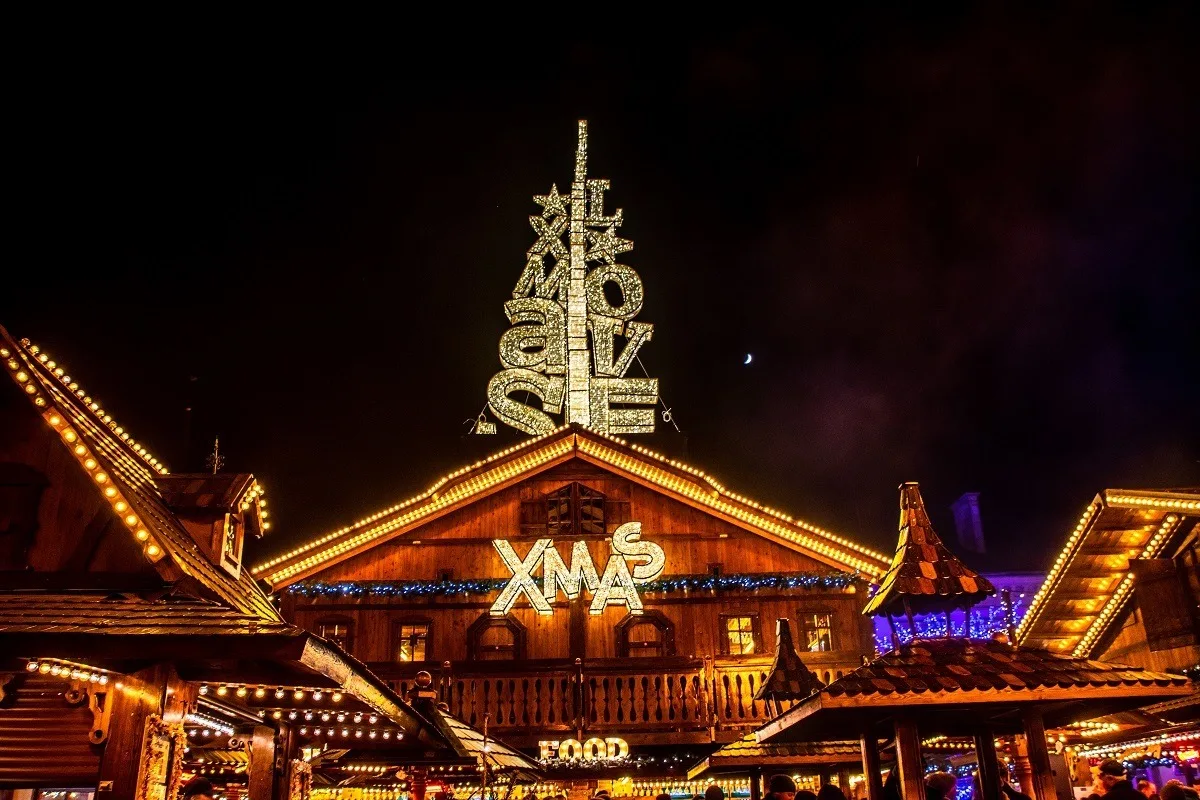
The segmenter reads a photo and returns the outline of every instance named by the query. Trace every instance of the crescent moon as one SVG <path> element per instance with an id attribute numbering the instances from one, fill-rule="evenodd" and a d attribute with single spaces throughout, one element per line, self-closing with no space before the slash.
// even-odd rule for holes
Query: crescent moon
<path id="1" fill-rule="evenodd" d="M 744 364 L 750 364 L 752 361 L 752 354 L 747 353 L 745 359 Z"/>

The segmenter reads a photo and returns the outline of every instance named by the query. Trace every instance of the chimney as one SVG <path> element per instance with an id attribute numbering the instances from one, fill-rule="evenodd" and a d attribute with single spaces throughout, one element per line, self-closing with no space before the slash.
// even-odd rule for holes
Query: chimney
<path id="1" fill-rule="evenodd" d="M 961 549 L 965 551 L 977 554 L 984 554 L 986 549 L 978 502 L 979 492 L 967 492 L 960 496 L 951 506 L 954 517 L 958 541 Z"/>

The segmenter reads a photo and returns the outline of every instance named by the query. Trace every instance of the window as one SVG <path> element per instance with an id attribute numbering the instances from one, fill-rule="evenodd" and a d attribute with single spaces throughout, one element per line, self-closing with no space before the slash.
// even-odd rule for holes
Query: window
<path id="1" fill-rule="evenodd" d="M 402 621 L 395 624 L 394 653 L 394 660 L 398 662 L 422 662 L 430 659 L 429 644 L 430 624 L 426 621 Z"/>
<path id="2" fill-rule="evenodd" d="M 224 556 L 233 561 L 237 561 L 239 556 L 238 551 L 237 520 L 233 514 L 225 514 L 224 518 L 223 541 L 223 552 Z"/>
<path id="3" fill-rule="evenodd" d="M 799 643 L 802 648 L 810 652 L 823 652 L 833 650 L 832 633 L 832 613 L 825 610 L 817 610 L 815 611 L 802 611 L 800 615 L 801 627 L 801 639 Z"/>
<path id="4" fill-rule="evenodd" d="M 319 619 L 316 624 L 316 630 L 317 634 L 328 641 L 337 644 L 340 648 L 348 653 L 351 651 L 353 625 L 352 621 L 344 617 Z"/>
<path id="5" fill-rule="evenodd" d="M 659 612 L 647 612 L 639 616 L 630 615 L 617 625 L 617 646 L 619 657 L 648 658 L 675 655 L 674 628 L 670 621 Z"/>
<path id="6" fill-rule="evenodd" d="M 525 628 L 514 619 L 505 617 L 495 617 L 485 614 L 472 625 L 468 632 L 471 659 L 479 661 L 519 660 L 524 658 Z"/>
<path id="7" fill-rule="evenodd" d="M 546 497 L 547 513 L 547 533 L 551 535 L 600 534 L 605 533 L 605 499 L 602 494 L 578 483 L 572 483 Z"/>
<path id="8" fill-rule="evenodd" d="M 751 614 L 725 615 L 720 616 L 721 632 L 721 653 L 731 655 L 752 655 L 762 651 L 758 627 L 757 615 Z"/>

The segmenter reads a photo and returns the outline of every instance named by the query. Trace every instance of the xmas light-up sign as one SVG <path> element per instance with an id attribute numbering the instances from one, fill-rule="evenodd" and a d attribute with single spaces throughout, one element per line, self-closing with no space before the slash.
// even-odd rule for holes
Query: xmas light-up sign
<path id="1" fill-rule="evenodd" d="M 501 336 L 499 350 L 503 369 L 492 377 L 487 388 L 488 406 L 497 419 L 514 428 L 538 436 L 558 427 L 551 413 L 606 434 L 653 433 L 658 392 L 658 379 L 626 377 L 641 347 L 652 338 L 653 325 L 633 320 L 643 306 L 644 292 L 640 276 L 628 266 L 617 263 L 616 257 L 633 249 L 633 242 L 615 234 L 624 220 L 621 208 L 606 216 L 603 207 L 609 180 L 587 179 L 587 122 L 579 121 L 574 182 L 568 195 L 560 195 L 553 183 L 549 194 L 533 197 L 543 213 L 529 217 L 537 239 L 528 251 L 525 267 L 504 310 L 512 327 Z M 473 430 L 477 433 L 495 433 L 495 424 L 480 417 Z M 540 400 L 540 409 L 529 404 L 530 395 Z"/>
<path id="2" fill-rule="evenodd" d="M 629 745 L 624 739 L 617 737 L 593 737 L 581 743 L 578 739 L 554 740 L 539 740 L 539 757 L 543 762 L 556 759 L 563 761 L 596 760 L 616 760 L 628 758 L 630 751 Z"/>
<path id="3" fill-rule="evenodd" d="M 522 559 L 507 540 L 493 540 L 494 546 L 513 575 L 489 610 L 492 616 L 505 616 L 510 610 L 523 593 L 539 615 L 551 615 L 553 611 L 550 604 L 557 600 L 559 588 L 572 600 L 578 599 L 584 589 L 594 594 L 588 610 L 591 615 L 601 615 L 607 605 L 627 605 L 630 614 L 642 614 L 643 606 L 635 585 L 648 583 L 658 578 L 665 567 L 665 553 L 658 544 L 641 540 L 641 523 L 629 522 L 617 528 L 609 541 L 611 552 L 603 574 L 598 573 L 586 541 L 576 541 L 572 546 L 569 567 L 563 560 L 551 539 L 538 539 Z M 539 567 L 542 571 L 540 584 L 533 574 Z M 633 562 L 632 569 L 626 559 Z"/>

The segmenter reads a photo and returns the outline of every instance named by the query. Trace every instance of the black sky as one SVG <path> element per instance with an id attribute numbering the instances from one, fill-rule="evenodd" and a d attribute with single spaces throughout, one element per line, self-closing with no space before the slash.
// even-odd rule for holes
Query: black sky
<path id="1" fill-rule="evenodd" d="M 947 505 L 963 491 L 978 491 L 997 566 L 1041 566 L 1094 493 L 1103 488 L 1200 485 L 1197 214 L 1196 14 L 1183 4 L 1115 10 L 1085 5 L 1023 17 L 990 7 L 941 18 L 868 13 L 842 19 L 716 26 L 701 34 L 642 32 L 571 44 L 494 46 L 463 59 L 447 38 L 363 46 L 344 58 L 314 39 L 275 52 L 260 41 L 235 47 L 56 42 L 8 98 L 9 257 L 0 282 L 0 324 L 39 343 L 176 471 L 199 468 L 212 436 L 219 433 L 229 469 L 254 471 L 266 484 L 278 526 L 263 550 L 281 549 L 414 494 L 470 455 L 461 424 L 480 410 L 505 322 L 502 309 L 532 241 L 530 196 L 570 182 L 576 118 L 591 120 L 591 175 L 608 178 L 636 249 L 622 258 L 641 273 L 648 296 L 640 318 L 657 326 L 641 356 L 687 434 L 686 457 L 736 490 L 891 551 L 900 481 L 920 480 L 937 526 L 951 534 Z M 183 408 L 194 406 L 187 452 Z"/>

